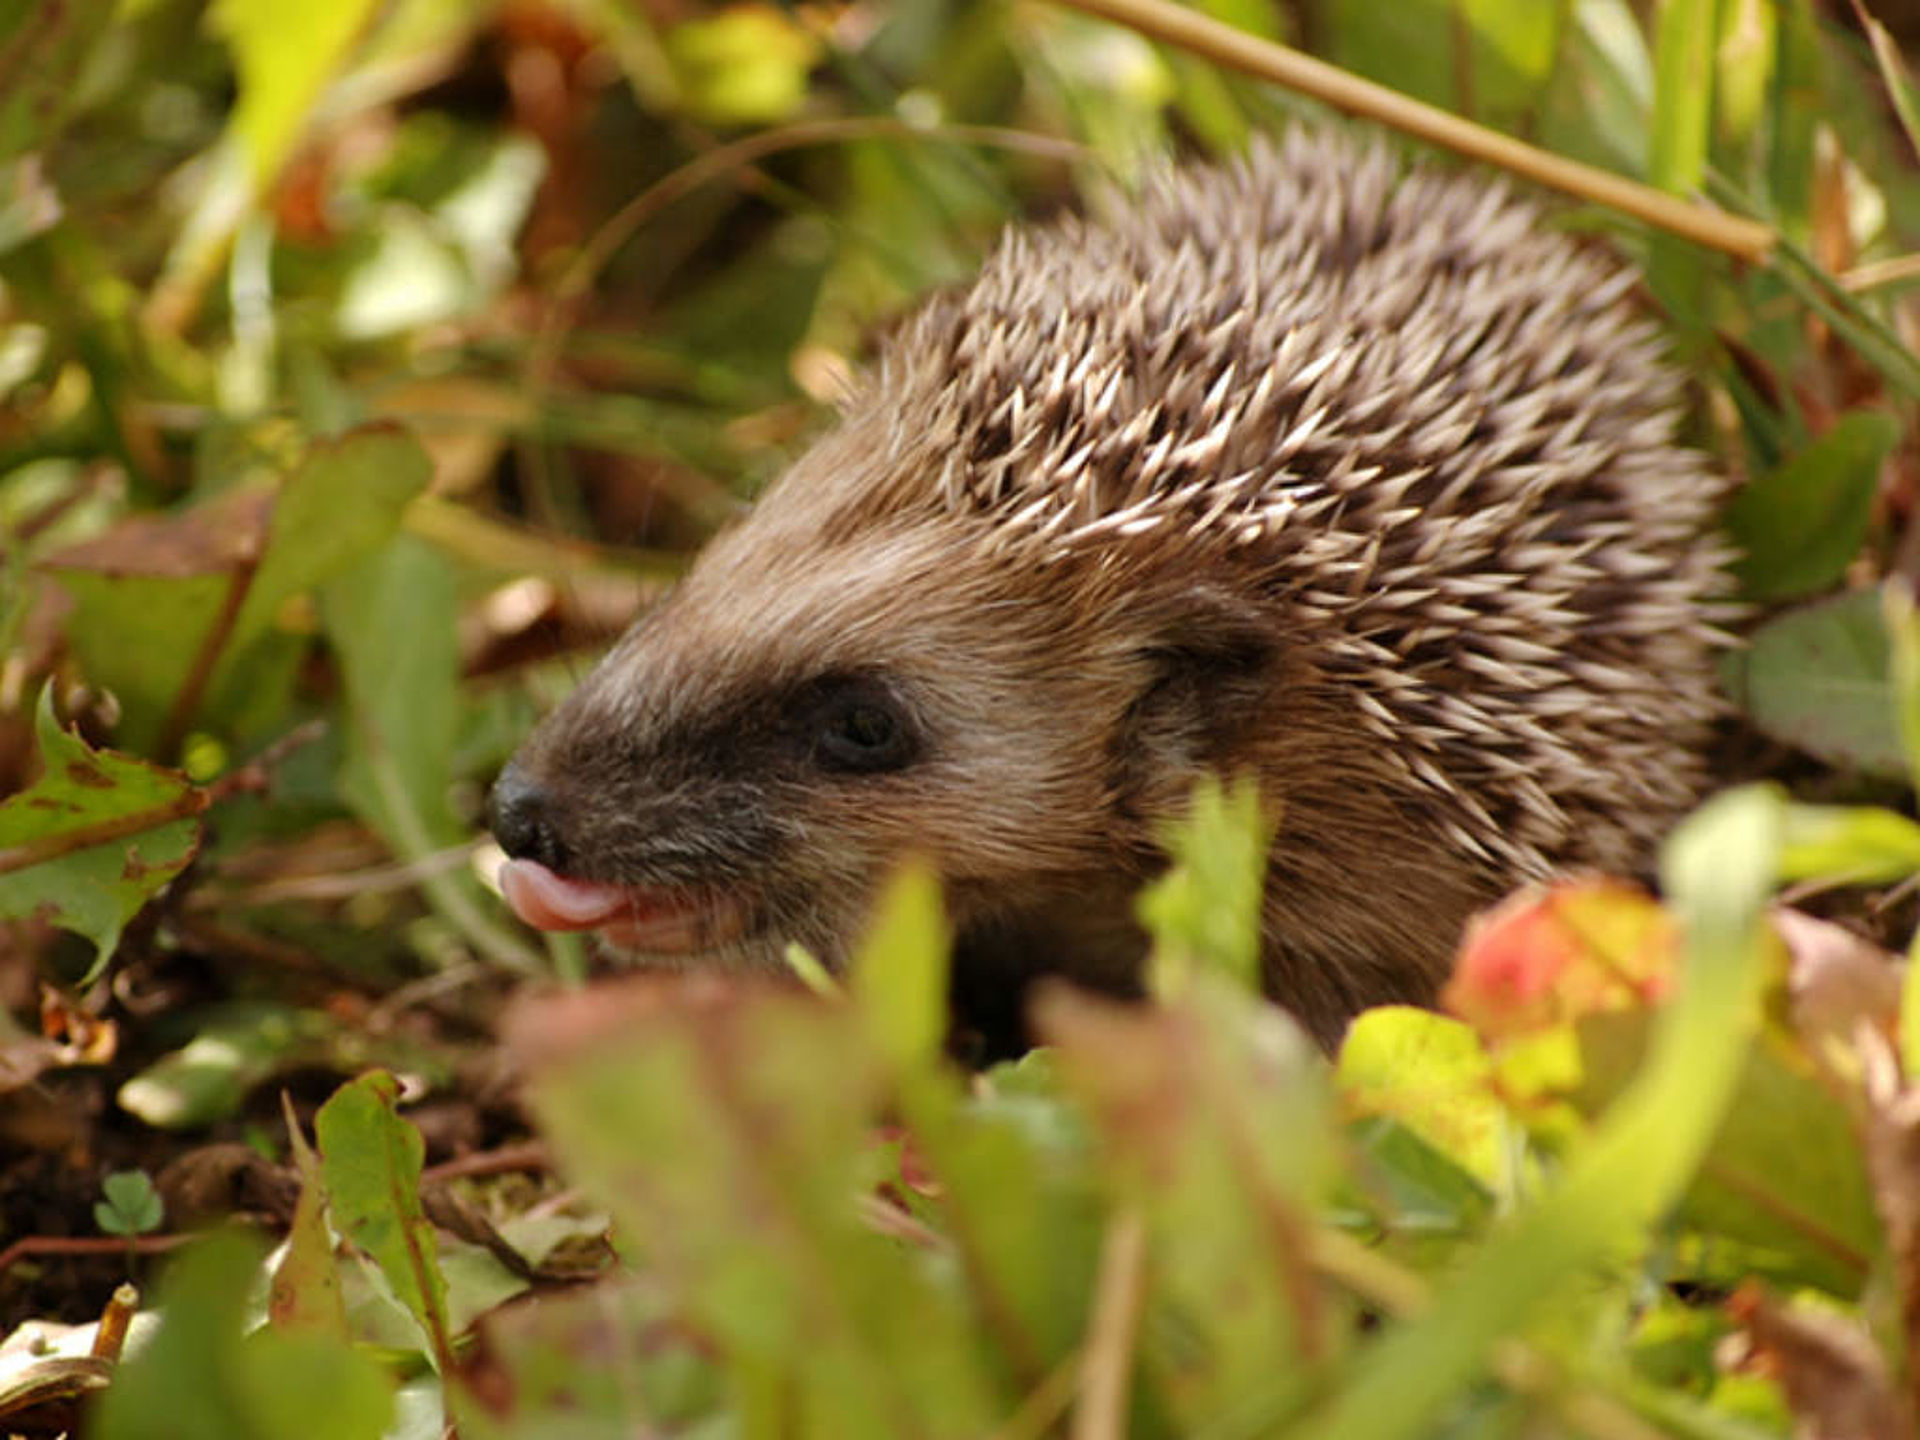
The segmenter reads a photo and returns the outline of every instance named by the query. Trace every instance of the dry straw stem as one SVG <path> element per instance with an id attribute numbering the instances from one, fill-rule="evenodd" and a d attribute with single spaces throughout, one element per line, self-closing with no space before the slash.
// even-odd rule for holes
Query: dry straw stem
<path id="1" fill-rule="evenodd" d="M 1071 1429 L 1071 1440 L 1117 1440 L 1125 1435 L 1134 1347 L 1145 1293 L 1146 1223 L 1138 1210 L 1127 1209 L 1116 1215 L 1110 1224 L 1103 1245 L 1088 1338 L 1080 1366 L 1080 1394 Z"/>
<path id="2" fill-rule="evenodd" d="M 1350 114 L 1371 119 L 1470 159 L 1490 164 L 1539 184 L 1609 208 L 1712 249 L 1758 265 L 1768 259 L 1778 239 L 1772 227 L 1682 199 L 1612 173 L 1562 158 L 1418 101 L 1279 44 L 1252 35 L 1165 0 L 1055 0 L 1059 4 L 1112 21 L 1225 66 L 1283 86 Z"/>

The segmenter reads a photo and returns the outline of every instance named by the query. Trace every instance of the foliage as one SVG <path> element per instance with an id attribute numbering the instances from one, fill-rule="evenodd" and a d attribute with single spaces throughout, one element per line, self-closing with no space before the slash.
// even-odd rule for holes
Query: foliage
<path id="1" fill-rule="evenodd" d="M 484 783 L 573 672 L 812 431 L 879 323 L 971 270 L 1003 221 L 1076 199 L 1098 209 L 1166 150 L 1224 151 L 1317 108 L 1202 57 L 1056 5 L 337 5 L 78 3 L 0 15 L 0 1093 L 0 1217 L 0 1305 L 11 1322 L 93 1314 L 126 1265 L 192 1225 L 242 1211 L 286 1231 L 274 1256 L 221 1236 L 167 1264 L 154 1317 L 83 1423 L 100 1436 L 423 1435 L 676 1434 L 1336 1435 L 1905 1433 L 1915 1417 L 1920 1271 L 1911 1152 L 1920 1003 L 1887 952 L 1909 948 L 1920 836 L 1906 791 L 1920 767 L 1920 623 L 1914 619 L 1916 103 L 1901 30 L 1797 0 L 1205 2 L 1199 9 L 1545 147 L 1764 220 L 1779 237 L 1766 263 L 1740 264 L 1587 203 L 1557 213 L 1635 258 L 1691 383 L 1693 437 L 1747 480 L 1729 516 L 1744 649 L 1726 677 L 1755 737 L 1725 768 L 1793 783 L 1730 789 L 1671 838 L 1658 901 L 1623 881 L 1584 880 L 1513 898 L 1469 935 L 1442 1010 L 1367 1013 L 1331 1065 L 1251 989 L 1264 815 L 1250 790 L 1205 788 L 1141 912 L 1155 938 L 1151 1007 L 1047 992 L 1034 1013 L 1046 1048 L 975 1078 L 944 1058 L 946 937 L 931 876 L 902 875 L 845 984 L 816 973 L 814 995 L 695 977 L 580 989 L 582 950 L 515 929 L 471 860 Z M 53 1433 L 99 1370 L 0 1370 L 0 1422 Z M 499 1097 L 489 1052 L 501 1027 L 531 1115 Z M 1784 886 L 1833 917 L 1770 908 Z"/>

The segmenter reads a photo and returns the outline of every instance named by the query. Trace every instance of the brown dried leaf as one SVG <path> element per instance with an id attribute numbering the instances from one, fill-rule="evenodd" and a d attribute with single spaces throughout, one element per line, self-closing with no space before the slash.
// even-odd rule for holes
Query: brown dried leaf
<path id="1" fill-rule="evenodd" d="M 1890 1037 L 1896 1032 L 1902 989 L 1900 961 L 1893 954 L 1837 924 L 1782 907 L 1769 916 L 1776 933 L 1785 944 L 1789 955 L 1788 994 L 1793 1024 L 1816 1058 L 1851 1051 L 1861 1025 Z"/>
<path id="2" fill-rule="evenodd" d="M 1779 1303 L 1753 1285 L 1735 1294 L 1728 1307 L 1746 1329 L 1757 1363 L 1777 1377 L 1801 1426 L 1796 1432 L 1813 1440 L 1906 1440 L 1911 1435 L 1906 1404 L 1894 1389 L 1886 1361 L 1863 1327 L 1832 1311 Z"/>
<path id="3" fill-rule="evenodd" d="M 44 562 L 50 569 L 97 572 L 110 577 L 133 576 L 174 579 L 229 572 L 258 558 L 265 541 L 275 498 L 273 487 L 237 487 L 207 502 L 176 514 L 132 516 L 98 537 L 55 553 Z"/>

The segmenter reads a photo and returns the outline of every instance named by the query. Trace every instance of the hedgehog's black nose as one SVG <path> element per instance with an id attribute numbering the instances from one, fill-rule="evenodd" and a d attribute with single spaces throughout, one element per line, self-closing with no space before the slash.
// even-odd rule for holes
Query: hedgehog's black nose
<path id="1" fill-rule="evenodd" d="M 503 850 L 512 858 L 534 860 L 555 871 L 564 871 L 569 854 L 557 831 L 554 818 L 556 806 L 552 793 L 511 763 L 501 773 L 491 791 L 489 802 L 490 828 Z"/>

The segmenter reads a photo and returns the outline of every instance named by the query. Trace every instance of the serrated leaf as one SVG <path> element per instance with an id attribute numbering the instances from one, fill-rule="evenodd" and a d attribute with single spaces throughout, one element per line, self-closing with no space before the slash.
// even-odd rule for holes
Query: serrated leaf
<path id="1" fill-rule="evenodd" d="M 391 1075 L 376 1070 L 342 1087 L 320 1108 L 315 1123 L 331 1214 L 341 1231 L 371 1257 L 418 1324 L 443 1375 L 449 1372 L 452 1354 L 445 1280 L 440 1268 L 435 1234 L 423 1211 L 419 1189 L 425 1145 L 418 1130 L 397 1113 L 398 1084 Z"/>
<path id="2" fill-rule="evenodd" d="M 1878 774 L 1899 775 L 1905 766 L 1888 666 L 1888 648 L 1878 593 L 1860 590 L 1778 615 L 1754 630 L 1746 649 L 1728 664 L 1729 691 L 1756 726 L 1769 735 L 1829 762 Z"/>
<path id="3" fill-rule="evenodd" d="M 0 803 L 0 860 L 17 866 L 0 873 L 0 918 L 40 916 L 92 940 L 96 951 L 93 975 L 108 961 L 127 922 L 187 865 L 199 848 L 201 828 L 196 816 L 206 808 L 207 796 L 179 773 L 113 751 L 93 749 L 57 723 L 49 684 L 36 705 L 35 728 L 43 770 L 36 784 Z"/>
<path id="4" fill-rule="evenodd" d="M 1856 411 L 1843 416 L 1817 440 L 1778 467 L 1750 482 L 1727 508 L 1726 524 L 1743 552 L 1734 568 L 1746 596 L 1769 602 L 1814 593 L 1837 582 L 1865 539 L 1881 467 L 1900 435 L 1900 426 L 1892 417 L 1878 412 Z"/>

